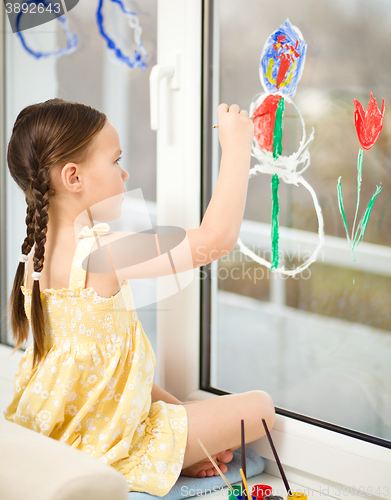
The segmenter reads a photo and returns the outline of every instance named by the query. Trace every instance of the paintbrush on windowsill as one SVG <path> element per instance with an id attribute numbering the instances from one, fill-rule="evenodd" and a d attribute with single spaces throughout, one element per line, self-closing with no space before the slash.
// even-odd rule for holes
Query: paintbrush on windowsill
<path id="1" fill-rule="evenodd" d="M 245 479 L 246 477 L 246 465 L 245 444 L 245 436 L 244 421 L 242 418 L 241 423 L 241 452 L 242 468 Z M 245 482 L 246 481 L 242 480 L 242 492 L 243 500 L 246 500 L 246 495 Z M 248 500 L 251 500 L 251 497 L 248 497 Z"/>
<path id="2" fill-rule="evenodd" d="M 234 491 L 231 485 L 225 477 L 224 475 L 213 458 L 212 457 L 207 450 L 200 440 L 201 439 L 197 439 L 198 442 L 207 456 L 214 466 L 224 481 L 227 485 L 230 490 L 234 493 Z"/>
<path id="3" fill-rule="evenodd" d="M 240 473 L 242 477 L 242 479 L 244 486 L 245 490 L 244 490 L 247 494 L 247 498 L 250 500 L 251 500 L 251 495 L 250 495 L 248 486 L 247 481 L 242 469 L 240 469 Z M 244 496 L 242 492 L 242 496 L 244 499 Z"/>
<path id="4" fill-rule="evenodd" d="M 275 447 L 273 442 L 268 428 L 265 419 L 261 419 L 266 432 L 267 437 L 277 464 L 278 467 L 287 492 L 288 496 L 291 496 L 291 490 L 289 485 L 281 463 L 279 458 Z"/>

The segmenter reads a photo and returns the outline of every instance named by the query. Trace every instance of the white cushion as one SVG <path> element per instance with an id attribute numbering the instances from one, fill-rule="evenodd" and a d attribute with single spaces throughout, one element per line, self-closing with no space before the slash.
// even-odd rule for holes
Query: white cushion
<path id="1" fill-rule="evenodd" d="M 125 478 L 119 472 L 78 450 L 14 423 L 0 419 L 0 500 L 128 500 Z"/>

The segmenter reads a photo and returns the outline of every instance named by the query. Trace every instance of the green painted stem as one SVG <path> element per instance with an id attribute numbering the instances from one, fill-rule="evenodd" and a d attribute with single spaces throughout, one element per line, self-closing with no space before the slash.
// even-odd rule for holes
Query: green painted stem
<path id="1" fill-rule="evenodd" d="M 282 127 L 283 123 L 284 103 L 284 98 L 281 98 L 277 106 L 273 136 L 273 158 L 276 159 L 281 155 L 282 151 Z"/>
<path id="2" fill-rule="evenodd" d="M 345 228 L 347 239 L 350 246 L 350 240 L 349 232 L 348 230 L 346 217 L 343 202 L 343 198 L 341 182 L 341 175 L 338 180 L 337 186 L 338 198 L 339 208 L 343 221 Z"/>
<path id="3" fill-rule="evenodd" d="M 349 235 L 344 207 L 343 204 L 343 199 L 341 181 L 341 177 L 339 177 L 337 185 L 339 208 L 343 221 L 348 242 L 351 247 L 351 251 L 354 262 L 355 258 L 354 252 L 364 235 L 375 200 L 383 187 L 377 186 L 376 192 L 372 196 L 368 204 L 365 212 L 356 229 L 355 228 L 360 202 L 360 195 L 362 179 L 363 161 L 363 151 L 361 148 L 359 151 L 357 163 L 357 199 L 355 215 L 352 229 L 351 238 Z"/>
<path id="4" fill-rule="evenodd" d="M 366 229 L 374 202 L 376 198 L 382 189 L 383 188 L 378 185 L 376 191 L 372 196 L 369 202 L 365 212 L 358 226 L 352 245 L 352 252 L 353 252 L 363 237 Z"/>
<path id="5" fill-rule="evenodd" d="M 363 159 L 363 149 L 360 149 L 359 151 L 357 163 L 357 199 L 355 215 L 352 230 L 352 234 L 351 239 L 354 240 L 354 236 L 355 226 L 359 208 L 360 199 L 360 195 L 362 179 Z"/>
<path id="6" fill-rule="evenodd" d="M 279 223 L 278 219 L 279 211 L 279 202 L 278 193 L 279 179 L 277 174 L 274 174 L 272 178 L 272 217 L 271 228 L 272 250 L 272 263 L 271 270 L 278 268 L 279 258 Z M 277 106 L 273 136 L 273 157 L 275 161 L 282 153 L 282 130 L 284 107 L 284 99 L 282 96 Z"/>
<path id="7" fill-rule="evenodd" d="M 272 250 L 272 263 L 271 270 L 278 268 L 279 258 L 279 235 L 278 226 L 279 204 L 278 192 L 279 180 L 278 175 L 274 174 L 272 178 L 272 217 L 271 228 Z"/>

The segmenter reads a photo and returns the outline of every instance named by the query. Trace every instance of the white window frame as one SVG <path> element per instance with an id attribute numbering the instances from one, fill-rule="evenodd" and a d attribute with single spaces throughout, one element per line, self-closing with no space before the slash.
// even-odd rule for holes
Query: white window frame
<path id="1" fill-rule="evenodd" d="M 0 256 L 2 256 L 0 263 L 0 309 L 1 313 L 0 326 L 0 335 L 5 338 L 5 333 L 7 329 L 7 322 L 5 314 L 2 312 L 6 310 L 7 304 L 6 257 L 6 241 L 5 237 L 6 211 L 6 171 L 5 152 L 6 148 L 5 131 L 5 123 L 4 102 L 5 98 L 4 93 L 4 83 L 5 79 L 4 68 L 4 34 L 0 39 L 0 150 L 2 153 L 0 159 Z M 5 19 L 5 8 L 0 8 L 0 22 L 1 32 L 4 33 Z"/>
<path id="2" fill-rule="evenodd" d="M 173 53 L 181 53 L 180 88 L 172 91 L 164 80 L 160 86 L 160 128 L 157 134 L 157 225 L 175 225 L 190 229 L 200 225 L 201 93 L 202 0 L 158 0 L 158 64 L 171 64 Z M 391 450 L 292 419 L 278 415 L 272 435 L 289 480 L 317 490 L 328 485 L 345 485 L 351 487 L 375 488 L 390 485 L 391 471 Z M 215 396 L 199 389 L 200 349 L 199 339 L 200 323 L 200 295 L 199 270 L 196 270 L 194 281 L 179 293 L 159 302 L 157 315 L 159 384 L 182 400 L 202 399 Z M 251 445 L 267 460 L 266 472 L 279 476 L 268 444 L 264 438 Z M 0 135 L 3 144 L 5 140 L 4 119 L 4 106 L 0 106 Z M 0 104 L 3 97 L 4 69 L 1 52 L 0 57 Z M 0 25 L 4 27 L 4 9 L 0 10 Z M 4 154 L 0 172 L 4 174 Z M 3 285 L 5 274 L 2 268 L 1 277 Z M 161 286 L 158 279 L 158 294 L 162 292 Z M 391 498 L 390 492 L 380 498 Z M 3 252 L 5 242 L 1 242 Z"/>
<path id="3" fill-rule="evenodd" d="M 165 79 L 160 85 L 160 127 L 157 133 L 157 225 L 177 225 L 189 230 L 200 225 L 201 147 L 201 101 L 202 7 L 202 0 L 158 0 L 158 65 L 170 65 L 174 54 L 180 52 L 180 89 L 172 90 Z M 391 450 L 284 416 L 278 415 L 272 433 L 282 463 L 290 480 L 316 490 L 331 485 L 344 485 L 351 488 L 356 487 L 366 492 L 391 485 Z M 162 386 L 181 400 L 205 399 L 214 395 L 199 390 L 200 368 L 200 275 L 198 269 L 192 283 L 180 292 L 158 303 L 157 321 L 159 382 Z M 279 476 L 268 442 L 263 438 L 252 445 L 267 461 L 266 472 Z M 391 492 L 382 489 L 381 498 L 391 498 Z M 164 292 L 158 278 L 158 296 Z M 378 496 L 374 494 L 364 494 L 369 497 Z"/>

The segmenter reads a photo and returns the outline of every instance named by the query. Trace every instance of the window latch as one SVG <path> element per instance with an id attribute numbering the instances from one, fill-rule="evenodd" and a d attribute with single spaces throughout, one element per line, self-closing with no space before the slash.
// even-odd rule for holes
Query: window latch
<path id="1" fill-rule="evenodd" d="M 180 87 L 180 53 L 173 53 L 169 59 L 169 65 L 155 65 L 152 69 L 150 75 L 150 125 L 152 130 L 159 130 L 159 110 L 160 104 L 159 95 L 159 89 L 161 80 L 166 79 L 170 89 L 173 90 L 178 90 Z"/>

